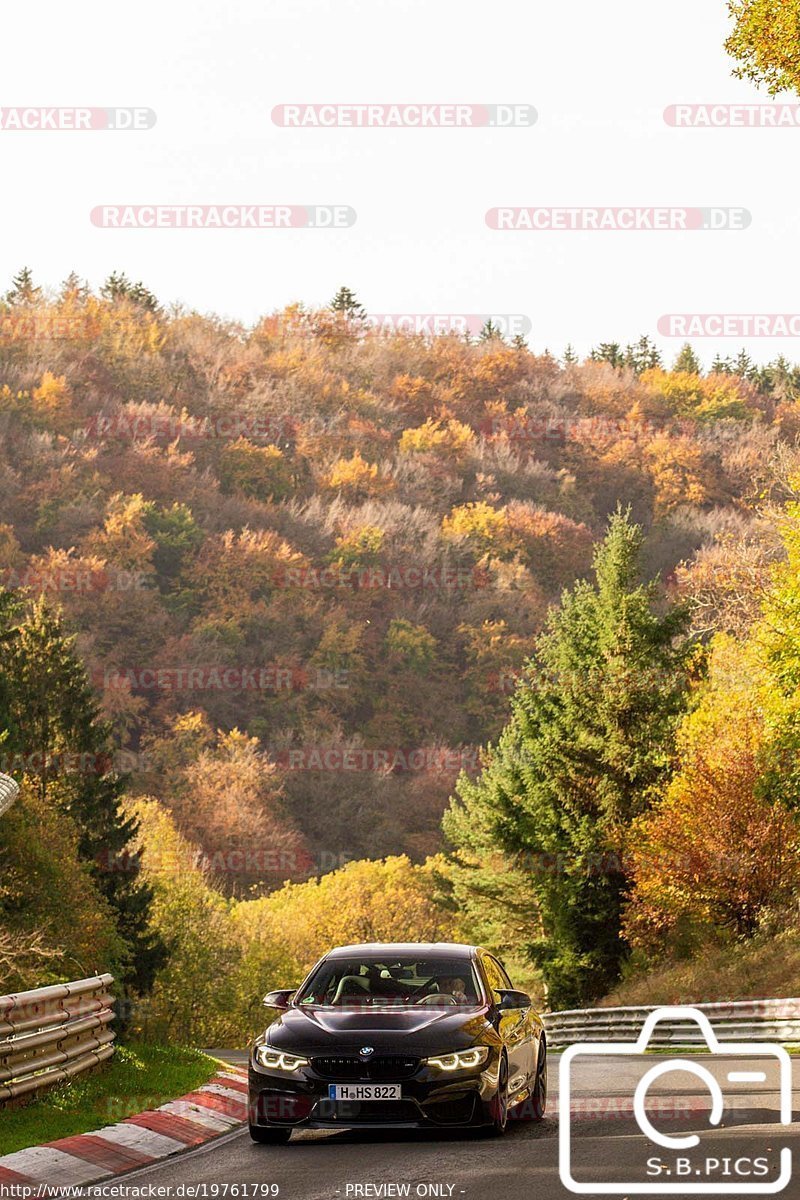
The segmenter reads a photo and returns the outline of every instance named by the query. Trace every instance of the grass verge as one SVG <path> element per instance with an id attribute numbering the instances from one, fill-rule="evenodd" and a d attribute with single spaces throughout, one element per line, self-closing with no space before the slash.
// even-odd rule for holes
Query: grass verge
<path id="1" fill-rule="evenodd" d="M 111 1062 L 84 1077 L 79 1077 L 54 1089 L 23 1107 L 0 1111 L 0 1155 L 64 1137 L 91 1131 L 147 1109 L 156 1107 L 184 1094 L 207 1082 L 219 1068 L 218 1062 L 202 1052 L 186 1048 L 137 1043 L 118 1046 Z"/>

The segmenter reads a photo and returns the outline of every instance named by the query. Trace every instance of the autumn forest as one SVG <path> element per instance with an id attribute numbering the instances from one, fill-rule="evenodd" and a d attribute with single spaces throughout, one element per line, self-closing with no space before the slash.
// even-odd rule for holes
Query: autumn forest
<path id="1" fill-rule="evenodd" d="M 516 957 L 554 1007 L 603 998 L 623 980 L 764 936 L 790 936 L 799 893 L 796 746 L 800 639 L 798 565 L 800 370 L 783 359 L 756 365 L 744 354 L 701 364 L 698 347 L 681 346 L 667 363 L 646 336 L 630 347 L 601 342 L 582 360 L 568 347 L 537 354 L 488 323 L 479 335 L 426 337 L 373 331 L 357 297 L 345 288 L 321 311 L 294 305 L 248 327 L 164 305 L 143 286 L 115 273 L 96 295 L 74 275 L 50 292 L 21 270 L 0 304 L 0 725 L 0 768 L 23 782 L 23 799 L 0 828 L 0 954 L 5 990 L 111 964 L 126 979 L 143 1027 L 217 1039 L 253 1014 L 261 982 L 290 983 L 330 941 L 375 936 L 479 938 Z M 230 994 L 205 1000 L 202 980 L 223 973 Z"/>

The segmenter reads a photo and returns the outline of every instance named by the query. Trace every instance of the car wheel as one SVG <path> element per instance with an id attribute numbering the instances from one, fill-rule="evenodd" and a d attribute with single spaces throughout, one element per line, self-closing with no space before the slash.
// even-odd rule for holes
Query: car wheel
<path id="1" fill-rule="evenodd" d="M 287 1144 L 291 1135 L 291 1129 L 275 1127 L 255 1126 L 249 1123 L 249 1132 L 251 1139 L 255 1142 L 263 1144 Z"/>
<path id="2" fill-rule="evenodd" d="M 505 1133 L 507 1125 L 509 1105 L 508 1088 L 508 1063 L 504 1054 L 500 1060 L 498 1071 L 498 1080 L 497 1091 L 492 1102 L 492 1111 L 493 1117 L 489 1132 L 490 1136 L 501 1136 Z"/>
<path id="3" fill-rule="evenodd" d="M 535 1121 L 541 1121 L 545 1115 L 547 1100 L 547 1051 L 544 1039 L 540 1043 L 535 1082 L 531 1098 L 532 1104 L 532 1114 L 531 1119 Z"/>
<path id="4" fill-rule="evenodd" d="M 537 1122 L 542 1120 L 545 1114 L 547 1097 L 547 1068 L 546 1045 L 541 1041 L 537 1061 L 536 1071 L 533 1084 L 523 1101 L 511 1107 L 509 1113 L 509 1119 L 526 1122 Z"/>

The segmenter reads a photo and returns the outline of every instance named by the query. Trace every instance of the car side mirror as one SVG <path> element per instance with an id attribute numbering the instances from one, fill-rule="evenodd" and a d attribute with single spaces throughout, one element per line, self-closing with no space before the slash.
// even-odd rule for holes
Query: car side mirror
<path id="1" fill-rule="evenodd" d="M 278 989 L 270 992 L 265 995 L 262 1002 L 264 1006 L 284 1010 L 288 1008 L 297 989 Z"/>
<path id="2" fill-rule="evenodd" d="M 531 999 L 529 995 L 521 991 L 509 989 L 504 989 L 496 992 L 495 995 L 499 997 L 498 1009 L 502 1011 L 521 1010 L 531 1007 Z"/>

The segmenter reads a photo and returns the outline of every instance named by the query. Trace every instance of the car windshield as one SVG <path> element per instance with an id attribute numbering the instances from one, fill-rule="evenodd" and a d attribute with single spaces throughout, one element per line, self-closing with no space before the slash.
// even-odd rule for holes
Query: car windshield
<path id="1" fill-rule="evenodd" d="M 350 1007 L 385 1007 L 399 1005 L 426 1005 L 434 1007 L 447 1007 L 478 1004 L 480 995 L 473 965 L 467 957 L 426 959 L 415 956 L 383 956 L 357 954 L 351 957 L 331 957 L 322 962 L 295 996 L 295 1003 L 303 1005 Z"/>

